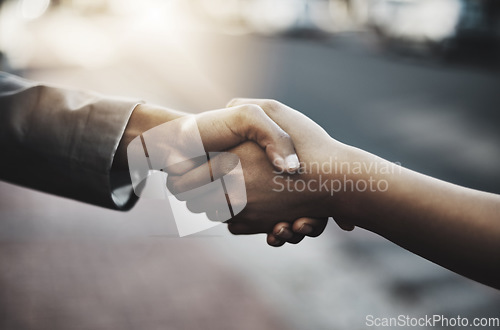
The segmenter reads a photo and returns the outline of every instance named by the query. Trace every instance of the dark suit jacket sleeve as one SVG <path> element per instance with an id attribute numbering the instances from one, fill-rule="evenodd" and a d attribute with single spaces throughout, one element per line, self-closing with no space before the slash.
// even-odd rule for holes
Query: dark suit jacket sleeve
<path id="1" fill-rule="evenodd" d="M 54 194 L 113 209 L 128 209 L 135 203 L 136 199 L 132 191 L 127 173 L 111 173 L 113 158 L 130 116 L 138 102 L 134 101 L 111 98 L 88 92 L 68 90 L 32 82 L 4 73 L 0 73 L 0 179 L 16 184 Z"/>

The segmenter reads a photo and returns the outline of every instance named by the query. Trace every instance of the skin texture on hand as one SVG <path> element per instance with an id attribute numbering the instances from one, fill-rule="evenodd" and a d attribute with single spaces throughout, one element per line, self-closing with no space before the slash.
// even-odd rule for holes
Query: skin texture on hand
<path id="1" fill-rule="evenodd" d="M 268 160 L 263 150 L 256 144 L 250 141 L 228 150 L 232 154 L 236 155 L 241 162 L 247 192 L 246 201 L 231 199 L 231 204 L 234 208 L 237 204 L 246 202 L 245 209 L 229 221 L 229 230 L 235 234 L 251 234 L 276 232 L 278 238 L 284 238 L 278 243 L 268 237 L 268 243 L 276 246 L 287 241 L 291 243 L 298 243 L 306 234 L 313 237 L 319 235 L 325 227 L 326 219 L 303 218 L 303 217 L 314 212 L 308 208 L 313 204 L 312 200 L 305 199 L 302 193 L 287 194 L 282 192 L 274 181 L 277 172 L 288 177 L 297 177 L 301 174 L 286 174 L 276 170 Z M 204 185 L 206 178 L 206 174 L 210 168 L 214 175 L 214 181 L 224 176 L 226 180 L 231 180 L 232 173 L 226 170 L 234 158 L 225 153 L 211 159 L 210 164 L 206 163 L 181 176 L 169 176 L 168 185 L 171 192 L 180 193 L 190 190 L 194 187 Z M 217 205 L 217 196 L 212 194 L 205 194 L 191 198 L 180 198 L 187 201 L 187 208 L 196 213 L 211 212 L 212 205 Z M 296 231 L 292 231 L 291 224 L 296 218 L 300 218 L 294 226 Z M 273 227 L 278 223 L 277 228 Z M 279 234 L 280 230 L 284 231 Z"/>
<path id="2" fill-rule="evenodd" d="M 248 201 L 244 211 L 230 221 L 230 231 L 237 234 L 265 232 L 274 236 L 268 236 L 268 242 L 280 237 L 273 229 L 277 219 L 290 229 L 290 221 L 305 216 L 318 218 L 332 216 L 343 229 L 351 229 L 355 225 L 376 233 L 413 252 L 448 269 L 480 282 L 500 289 L 500 196 L 458 186 L 397 166 L 395 172 L 379 172 L 372 166 L 378 164 L 393 169 L 395 165 L 370 153 L 345 145 L 331 138 L 316 124 L 305 116 L 278 102 L 267 100 L 233 100 L 230 106 L 239 106 L 249 103 L 258 105 L 282 128 L 293 138 L 302 167 L 311 168 L 314 163 L 359 165 L 359 171 L 324 173 L 328 180 L 337 180 L 342 174 L 346 180 L 384 182 L 383 189 L 371 191 L 360 189 L 342 190 L 333 194 L 329 191 L 318 191 L 314 183 L 302 191 L 281 189 L 283 180 L 290 179 L 291 184 L 301 181 L 308 183 L 318 179 L 319 172 L 299 171 L 294 174 L 276 173 L 260 148 L 250 141 L 229 150 L 239 156 L 243 165 Z M 197 180 L 194 172 L 181 176 L 175 184 L 179 187 Z"/>
<path id="3" fill-rule="evenodd" d="M 130 142 L 142 133 L 162 124 L 179 118 L 186 115 L 186 113 L 147 104 L 139 104 L 133 111 L 119 144 L 114 159 L 113 168 L 119 170 L 128 170 L 127 152 L 127 148 Z"/>
<path id="4" fill-rule="evenodd" d="M 244 99 L 233 99 L 226 105 L 229 107 L 252 105 L 257 105 L 282 127 L 292 135 L 296 145 L 305 146 L 300 148 L 303 153 L 308 149 L 313 152 L 316 150 L 312 145 L 316 141 L 321 147 L 321 143 L 336 142 L 318 125 L 305 116 L 294 110 L 274 100 Z M 301 241 L 305 236 L 316 237 L 320 235 L 324 230 L 327 223 L 328 217 L 320 217 L 314 218 L 304 216 L 298 219 L 292 224 L 288 222 L 280 222 L 276 224 L 271 232 L 268 232 L 267 243 L 273 246 L 280 246 L 287 242 L 295 244 Z M 261 232 L 262 228 L 242 222 L 236 223 L 229 223 L 229 230 L 234 234 L 252 234 Z M 339 227 L 346 231 L 353 231 L 354 225 L 340 220 L 336 221 Z M 294 124 L 303 121 L 303 126 Z"/>
<path id="5" fill-rule="evenodd" d="M 286 132 L 279 126 L 257 105 L 249 105 L 244 106 L 237 106 L 230 109 L 225 109 L 209 111 L 200 114 L 196 116 L 196 120 L 206 152 L 226 150 L 248 140 L 255 142 L 264 150 L 269 160 L 277 169 L 289 173 L 293 173 L 299 168 L 299 160 L 296 154 L 293 141 L 287 132 Z"/>
<path id="6" fill-rule="evenodd" d="M 224 110 L 209 111 L 195 116 L 205 148 L 209 151 L 222 151 L 248 140 L 252 140 L 259 144 L 261 151 L 265 150 L 266 157 L 276 165 L 277 169 L 286 172 L 294 172 L 298 166 L 298 159 L 295 152 L 293 143 L 289 135 L 267 116 L 263 110 L 257 106 L 234 107 L 232 111 Z M 144 132 L 162 124 L 182 117 L 188 114 L 149 104 L 141 104 L 136 107 L 133 112 L 116 152 L 113 164 L 114 170 L 128 170 L 127 153 L 127 146 L 132 140 Z M 306 224 L 305 228 L 309 236 L 317 236 L 323 231 L 327 223 L 326 219 L 318 219 L 302 218 L 297 220 L 296 228 L 300 229 Z M 172 168 L 178 176 L 200 164 L 191 162 L 186 162 L 183 167 Z M 290 224 L 283 223 L 275 228 L 276 233 L 282 230 L 283 235 L 288 238 L 286 231 Z M 288 241 L 298 243 L 305 235 L 294 233 Z M 284 225 L 287 228 L 281 229 Z"/>
<path id="7" fill-rule="evenodd" d="M 241 159 L 247 190 L 247 204 L 244 211 L 230 221 L 229 230 L 235 234 L 245 234 L 268 233 L 268 243 L 277 246 L 281 245 L 286 241 L 293 243 L 300 241 L 306 235 L 314 237 L 320 235 L 326 224 L 326 218 L 331 215 L 328 210 L 333 207 L 328 190 L 322 194 L 295 191 L 283 192 L 281 184 L 286 179 L 290 178 L 302 180 L 307 183 L 312 179 L 317 180 L 317 173 L 297 173 L 290 175 L 281 171 L 276 171 L 266 158 L 261 148 L 250 141 L 228 151 L 237 155 Z M 304 166 L 308 166 L 312 162 L 331 162 L 330 157 L 334 154 L 338 157 L 346 158 L 348 147 L 334 140 L 318 125 L 302 114 L 277 102 L 265 100 L 252 100 L 270 117 L 292 136 L 299 158 Z M 198 173 L 206 173 L 206 169 L 202 168 L 198 171 L 193 171 L 177 178 L 171 178 L 171 184 L 175 186 L 174 190 L 184 191 L 195 185 L 201 178 Z M 195 209 L 198 204 L 210 205 L 210 196 L 206 196 L 207 201 L 194 200 L 188 201 L 188 207 Z M 219 166 L 224 167 L 224 160 L 215 159 L 211 160 L 211 168 L 215 169 Z M 239 100 L 232 103 L 240 102 L 235 107 L 246 107 L 247 100 Z M 291 224 L 292 220 L 300 218 L 296 224 Z M 345 228 L 351 230 L 353 226 L 345 226 Z M 325 154 L 325 150 L 332 151 Z M 323 207 L 317 206 L 323 203 Z"/>
<path id="8" fill-rule="evenodd" d="M 196 115 L 196 121 L 206 151 L 222 151 L 248 140 L 252 140 L 264 150 L 271 163 L 278 169 L 291 174 L 299 168 L 299 160 L 296 154 L 293 142 L 289 135 L 271 119 L 267 115 L 260 107 L 253 105 L 243 107 L 235 107 L 229 111 L 224 109 L 209 111 Z M 156 106 L 141 104 L 134 110 L 117 150 L 116 157 L 117 166 L 121 168 L 126 167 L 126 148 L 132 140 L 143 132 L 167 122 L 188 114 Z M 192 165 L 184 168 L 177 168 L 175 174 L 179 175 L 195 167 Z"/>

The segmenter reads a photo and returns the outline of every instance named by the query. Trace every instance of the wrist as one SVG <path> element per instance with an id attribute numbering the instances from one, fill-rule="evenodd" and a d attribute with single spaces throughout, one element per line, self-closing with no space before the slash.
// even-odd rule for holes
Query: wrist
<path id="1" fill-rule="evenodd" d="M 132 140 L 144 132 L 164 123 L 181 117 L 185 115 L 185 113 L 180 112 L 153 105 L 145 104 L 139 104 L 133 111 L 121 139 L 116 152 L 113 163 L 113 168 L 123 170 L 128 170 L 127 153 L 127 146 Z"/>
<path id="2" fill-rule="evenodd" d="M 395 164 L 363 150 L 351 146 L 341 145 L 338 142 L 334 147 L 333 169 L 329 175 L 330 185 L 330 194 L 328 204 L 329 216 L 354 226 L 367 227 L 366 220 L 370 218 L 367 206 L 372 200 L 376 200 L 378 195 L 384 193 L 388 193 L 391 175 L 400 167 Z"/>

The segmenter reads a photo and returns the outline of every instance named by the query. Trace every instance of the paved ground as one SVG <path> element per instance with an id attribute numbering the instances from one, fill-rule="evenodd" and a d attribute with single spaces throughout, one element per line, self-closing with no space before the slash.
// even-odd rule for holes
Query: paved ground
<path id="1" fill-rule="evenodd" d="M 178 239 L 168 206 L 154 201 L 143 201 L 126 215 L 0 183 L 0 329 L 360 329 L 365 329 L 365 316 L 396 317 L 401 314 L 419 317 L 436 314 L 452 317 L 500 317 L 500 293 L 462 278 L 409 253 L 375 235 L 359 230 L 347 235 L 331 225 L 323 237 L 280 249 L 266 247 L 263 237 L 230 237 L 221 226 L 194 237 Z M 500 79 L 498 73 L 466 68 L 446 67 L 362 52 L 356 47 L 339 47 L 335 40 L 325 43 L 295 40 L 251 37 L 225 37 L 205 31 L 163 40 L 160 34 L 144 35 L 139 31 L 114 45 L 115 60 L 100 66 L 47 68 L 47 62 L 56 61 L 50 47 L 40 49 L 33 69 L 25 73 L 31 78 L 122 95 L 133 96 L 192 112 L 221 107 L 233 96 L 273 97 L 298 108 L 318 122 L 332 135 L 343 141 L 369 150 L 411 168 L 461 184 L 500 193 L 500 164 L 499 130 Z"/>

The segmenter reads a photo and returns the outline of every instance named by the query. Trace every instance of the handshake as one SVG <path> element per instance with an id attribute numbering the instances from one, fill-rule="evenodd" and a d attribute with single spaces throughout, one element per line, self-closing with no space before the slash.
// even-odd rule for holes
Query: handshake
<path id="1" fill-rule="evenodd" d="M 302 114 L 276 101 L 268 100 L 235 99 L 230 102 L 227 109 L 210 111 L 196 115 L 185 115 L 145 131 L 129 143 L 127 149 L 128 164 L 135 192 L 140 197 L 165 197 L 165 171 L 168 175 L 166 194 L 186 202 L 187 209 L 194 213 L 205 213 L 209 220 L 227 222 L 229 231 L 234 234 L 249 234 L 266 233 L 268 245 L 279 246 L 288 243 L 296 244 L 306 236 L 315 237 L 321 234 L 326 226 L 328 217 L 339 215 L 346 206 L 347 197 L 340 197 L 343 186 L 331 184 L 340 173 L 323 173 L 322 169 L 331 168 L 332 161 L 343 163 L 349 148 L 333 139 L 318 125 Z M 180 215 L 174 212 L 181 236 L 182 222 L 194 222 L 193 218 Z M 344 229 L 352 230 L 355 225 L 338 220 L 339 225 Z M 141 105 L 134 112 L 148 111 L 149 106 Z M 196 227 L 191 224 L 191 232 L 204 229 L 203 224 Z"/>
<path id="2" fill-rule="evenodd" d="M 227 109 L 210 111 L 195 115 L 189 115 L 149 105 L 140 105 L 134 111 L 120 143 L 115 159 L 118 165 L 129 169 L 135 191 L 140 196 L 146 190 L 143 182 L 157 171 L 158 177 L 167 178 L 160 182 L 160 191 L 169 191 L 170 196 L 185 202 L 188 210 L 195 213 L 205 213 L 210 220 L 227 222 L 229 231 L 236 235 L 266 233 L 268 245 L 279 246 L 288 243 L 296 244 L 306 236 L 315 237 L 322 233 L 331 216 L 342 229 L 349 231 L 356 226 L 372 231 L 421 256 L 453 271 L 496 288 L 500 288 L 500 196 L 462 187 L 415 172 L 365 151 L 341 143 L 332 138 L 316 123 L 296 110 L 272 100 L 235 99 L 230 102 Z"/>
<path id="3" fill-rule="evenodd" d="M 0 148 L 3 152 L 1 178 L 14 183 L 92 203 L 126 209 L 132 203 L 127 189 L 120 189 L 121 174 L 113 184 L 110 175 L 128 171 L 135 191 L 138 196 L 159 196 L 177 202 L 183 200 L 185 212 L 197 213 L 212 226 L 212 220 L 226 222 L 232 234 L 267 234 L 267 242 L 273 246 L 299 242 L 306 236 L 316 237 L 322 233 L 329 218 L 333 218 L 343 230 L 359 227 L 383 236 L 396 244 L 446 268 L 480 282 L 500 289 L 500 195 L 469 189 L 415 172 L 365 151 L 339 142 L 330 136 L 317 124 L 299 112 L 274 100 L 235 99 L 228 104 L 228 108 L 191 115 L 148 104 L 137 105 L 129 118 L 132 103 L 120 100 L 106 99 L 92 93 L 65 90 L 31 82 L 0 72 L 0 107 L 2 111 Z M 192 213 L 185 219 L 176 219 L 188 224 L 193 217 Z M 31 170 L 36 162 L 38 171 Z"/>

